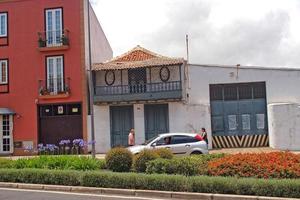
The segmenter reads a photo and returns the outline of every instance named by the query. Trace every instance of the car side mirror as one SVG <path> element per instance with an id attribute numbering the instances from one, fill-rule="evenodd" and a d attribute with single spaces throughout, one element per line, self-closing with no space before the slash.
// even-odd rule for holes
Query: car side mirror
<path id="1" fill-rule="evenodd" d="M 151 144 L 151 147 L 153 147 L 157 146 L 157 143 L 155 142 Z"/>

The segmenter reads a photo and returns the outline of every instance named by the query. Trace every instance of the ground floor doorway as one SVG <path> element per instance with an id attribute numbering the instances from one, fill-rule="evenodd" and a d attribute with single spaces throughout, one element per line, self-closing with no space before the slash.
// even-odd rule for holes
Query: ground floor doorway
<path id="1" fill-rule="evenodd" d="M 73 104 L 66 104 L 44 105 L 39 105 L 38 109 L 39 113 L 38 112 L 39 118 L 39 143 L 48 144 L 53 144 L 57 145 L 62 140 L 66 140 L 83 139 L 83 135 L 82 112 L 82 108 L 80 103 L 75 103 Z"/>

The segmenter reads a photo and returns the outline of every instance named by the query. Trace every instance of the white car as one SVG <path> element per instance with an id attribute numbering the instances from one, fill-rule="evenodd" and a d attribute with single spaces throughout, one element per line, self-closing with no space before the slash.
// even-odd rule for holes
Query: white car
<path id="1" fill-rule="evenodd" d="M 137 145 L 129 147 L 128 148 L 133 154 L 137 154 L 143 150 L 146 149 L 150 149 L 165 148 L 169 149 L 176 155 L 184 155 L 203 154 L 207 154 L 208 152 L 208 148 L 206 143 L 201 136 L 197 134 L 187 133 L 167 133 L 163 134 L 160 134 L 154 138 L 150 139 L 143 144 L 141 145 Z"/>

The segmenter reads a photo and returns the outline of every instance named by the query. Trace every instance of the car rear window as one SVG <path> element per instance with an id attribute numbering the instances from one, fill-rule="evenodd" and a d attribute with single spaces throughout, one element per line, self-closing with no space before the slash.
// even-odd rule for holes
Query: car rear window
<path id="1" fill-rule="evenodd" d="M 179 136 L 172 136 L 171 140 L 171 144 L 176 144 L 189 143 L 198 142 L 198 140 L 196 138 L 189 136 L 177 135 Z"/>

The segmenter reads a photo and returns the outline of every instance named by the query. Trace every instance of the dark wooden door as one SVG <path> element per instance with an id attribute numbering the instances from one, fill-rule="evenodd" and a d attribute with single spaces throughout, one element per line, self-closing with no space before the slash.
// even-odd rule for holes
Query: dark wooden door
<path id="1" fill-rule="evenodd" d="M 82 126 L 81 104 L 65 104 L 63 105 L 44 105 L 39 107 L 39 143 L 48 144 L 53 144 L 57 145 L 62 140 L 68 139 L 72 141 L 72 140 L 77 139 L 83 139 Z"/>
<path id="2" fill-rule="evenodd" d="M 168 133 L 169 131 L 169 119 L 168 108 L 168 104 L 155 104 L 151 105 L 145 105 L 145 113 L 144 111 L 145 117 L 145 136 L 146 140 L 147 140 L 161 133 Z"/>
<path id="3" fill-rule="evenodd" d="M 133 106 L 112 106 L 110 107 L 111 125 L 111 145 L 112 147 L 121 146 L 127 146 L 128 144 L 128 136 L 130 129 L 134 127 L 133 118 Z"/>

